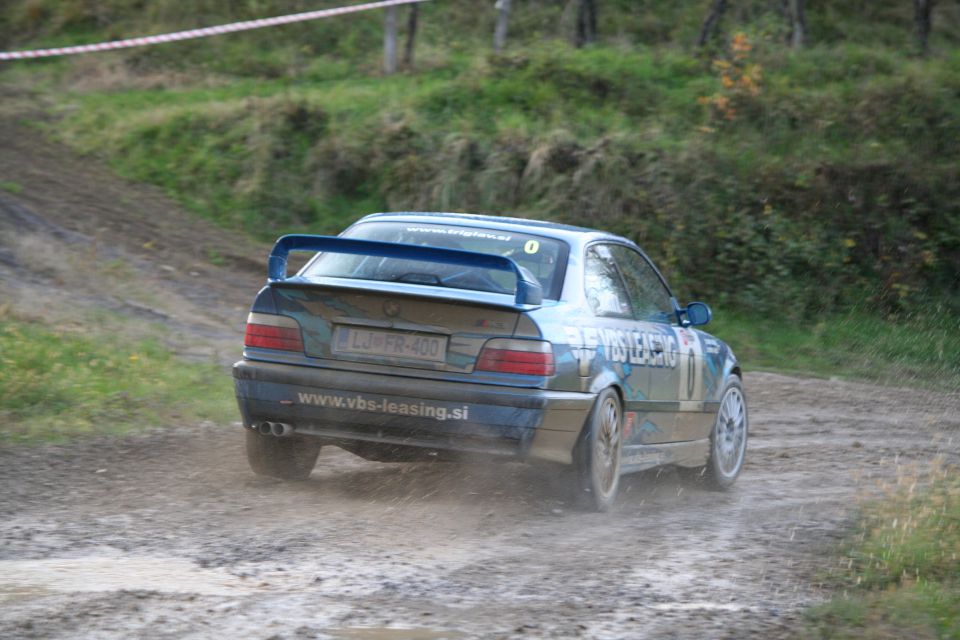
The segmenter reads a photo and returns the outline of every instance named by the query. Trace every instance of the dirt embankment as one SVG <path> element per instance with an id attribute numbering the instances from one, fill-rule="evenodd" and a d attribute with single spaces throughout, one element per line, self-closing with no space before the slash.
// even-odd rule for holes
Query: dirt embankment
<path id="1" fill-rule="evenodd" d="M 107 315 L 165 327 L 169 343 L 185 354 L 206 357 L 215 352 L 225 364 L 238 356 L 237 334 L 241 335 L 251 295 L 265 281 L 267 247 L 188 215 L 156 189 L 123 181 L 94 159 L 77 156 L 62 146 L 51 143 L 20 123 L 21 114 L 0 112 L 0 304 L 9 304 L 17 315 L 67 327 Z M 136 331 L 136 324 L 117 322 L 119 331 Z"/>
<path id="2" fill-rule="evenodd" d="M 802 609 L 821 598 L 815 573 L 829 564 L 829 550 L 849 522 L 858 497 L 939 457 L 960 462 L 960 398 L 956 395 L 764 374 L 747 374 L 746 386 L 753 415 L 747 467 L 735 489 L 723 495 L 683 486 L 672 471 L 631 477 L 617 508 L 610 514 L 585 513 L 564 502 L 560 477 L 521 465 L 405 465 L 368 463 L 336 449 L 325 449 L 309 482 L 281 483 L 252 476 L 243 458 L 241 429 L 235 425 L 161 425 L 139 436 L 58 446 L 0 449 L 0 637 L 312 638 L 627 637 L 730 638 L 787 636 L 797 627 Z M 263 278 L 262 248 L 191 219 L 156 192 L 119 181 L 90 160 L 79 159 L 8 122 L 0 122 L 0 180 L 18 184 L 21 192 L 0 194 L 0 294 L 16 311 L 76 323 L 80 310 L 99 307 L 169 325 L 188 343 L 231 357 L 249 297 Z M 216 247 L 223 266 L 210 265 L 210 247 Z"/>

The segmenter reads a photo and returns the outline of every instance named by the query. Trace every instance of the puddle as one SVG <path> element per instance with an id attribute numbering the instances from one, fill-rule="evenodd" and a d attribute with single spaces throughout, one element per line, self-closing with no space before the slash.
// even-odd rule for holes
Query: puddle
<path id="1" fill-rule="evenodd" d="M 699 602 L 678 602 L 674 603 L 657 603 L 648 606 L 652 609 L 666 611 L 682 611 L 701 610 L 737 612 L 753 608 L 747 606 L 731 603 Z"/>
<path id="2" fill-rule="evenodd" d="M 84 592 L 105 592 L 121 590 L 143 590 L 170 593 L 188 593 L 204 595 L 240 595 L 257 591 L 255 584 L 250 585 L 221 569 L 204 569 L 185 559 L 174 558 L 93 556 L 77 558 L 55 558 L 35 560 L 0 560 L 0 602 L 41 597 L 57 593 Z"/>
<path id="3" fill-rule="evenodd" d="M 340 629 L 329 629 L 324 632 L 334 638 L 345 640 L 444 640 L 462 638 L 462 633 L 450 631 L 439 631 L 421 628 L 402 629 L 398 628 L 352 627 Z"/>
<path id="4" fill-rule="evenodd" d="M 15 586 L 3 584 L 3 578 L 0 576 L 0 603 L 21 600 L 33 600 L 53 594 L 53 591 L 41 587 L 21 586 Z"/>

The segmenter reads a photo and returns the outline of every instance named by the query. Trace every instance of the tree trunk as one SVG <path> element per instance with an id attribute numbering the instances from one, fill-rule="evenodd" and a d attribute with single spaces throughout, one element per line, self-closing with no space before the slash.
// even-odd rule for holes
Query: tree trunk
<path id="1" fill-rule="evenodd" d="M 412 69 L 414 62 L 414 50 L 418 24 L 418 4 L 411 4 L 409 10 L 407 30 L 403 61 L 406 69 Z"/>
<path id="2" fill-rule="evenodd" d="M 800 48 L 806 44 L 806 29 L 804 0 L 789 0 L 789 4 L 791 25 L 791 46 L 795 48 Z"/>
<path id="3" fill-rule="evenodd" d="M 495 7 L 498 11 L 494 36 L 494 51 L 500 53 L 503 49 L 506 43 L 509 16 L 511 5 L 511 0 L 497 0 Z"/>
<path id="4" fill-rule="evenodd" d="M 932 10 L 936 0 L 914 0 L 915 8 L 915 20 L 920 48 L 922 55 L 927 55 L 929 51 L 929 38 L 932 28 Z"/>
<path id="5" fill-rule="evenodd" d="M 385 9 L 384 53 L 384 73 L 389 76 L 397 71 L 397 15 L 398 13 L 397 6 L 391 6 Z"/>
<path id="6" fill-rule="evenodd" d="M 704 21 L 697 41 L 697 47 L 703 47 L 711 37 L 715 31 L 718 24 L 727 7 L 727 0 L 713 0 L 712 4 Z"/>
<path id="7" fill-rule="evenodd" d="M 575 45 L 579 48 L 587 44 L 591 44 L 596 41 L 597 33 L 597 26 L 596 7 L 595 0 L 580 0 L 578 5 L 577 30 Z"/>

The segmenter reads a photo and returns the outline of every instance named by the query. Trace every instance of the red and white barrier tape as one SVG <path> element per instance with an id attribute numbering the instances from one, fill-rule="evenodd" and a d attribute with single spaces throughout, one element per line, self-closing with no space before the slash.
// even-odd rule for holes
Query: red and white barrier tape
<path id="1" fill-rule="evenodd" d="M 84 53 L 129 48 L 204 37 L 319 19 L 340 15 L 401 5 L 424 2 L 429 0 L 385 0 L 377 2 L 320 10 L 262 19 L 239 22 L 223 25 L 128 39 L 92 44 L 57 48 L 0 52 L 0 60 L 13 60 L 72 55 Z"/>

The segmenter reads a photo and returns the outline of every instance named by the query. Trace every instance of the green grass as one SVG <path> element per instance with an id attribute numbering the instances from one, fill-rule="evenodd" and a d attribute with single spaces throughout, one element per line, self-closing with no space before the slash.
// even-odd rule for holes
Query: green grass
<path id="1" fill-rule="evenodd" d="M 960 388 L 960 320 L 946 313 L 886 319 L 860 312 L 830 315 L 804 321 L 757 313 L 731 313 L 720 310 L 706 330 L 728 342 L 746 370 L 764 370 L 786 373 L 865 380 L 891 385 L 927 387 L 952 391 Z"/>
<path id="2" fill-rule="evenodd" d="M 0 435 L 0 443 L 36 443 L 105 434 L 116 435 L 139 429 L 211 420 L 223 423 L 237 418 L 230 377 L 221 367 L 211 364 L 188 363 L 176 357 L 156 341 L 146 340 L 127 343 L 51 329 L 38 324 L 6 318 L 0 321 L 0 420 L 4 425 Z"/>
<path id="3" fill-rule="evenodd" d="M 844 550 L 844 557 L 827 581 L 840 593 L 828 603 L 809 611 L 804 637 L 827 638 L 960 638 L 960 482 L 954 469 L 934 469 L 931 478 L 902 478 L 898 486 L 891 488 L 885 500 L 867 504 L 854 535 Z M 916 488 L 918 480 L 931 482 L 926 488 Z"/>
<path id="4" fill-rule="evenodd" d="M 0 184 L 0 190 L 2 190 L 14 194 L 19 194 L 23 192 L 23 187 L 19 183 L 12 181 L 2 181 Z"/>
<path id="5" fill-rule="evenodd" d="M 870 638 L 880 640 L 909 638 L 913 640 L 934 639 L 955 639 L 960 637 L 960 590 L 955 586 L 945 587 L 938 584 L 912 585 L 893 588 L 889 591 L 841 597 L 822 607 L 817 608 L 809 614 L 809 629 L 806 636 L 825 639 L 853 639 Z"/>

